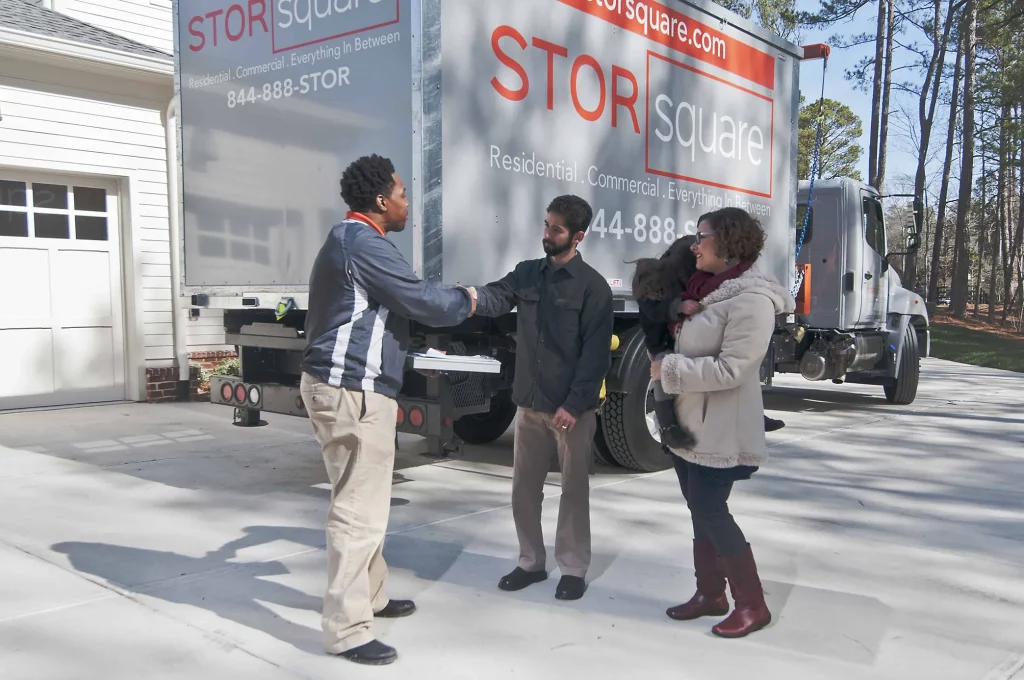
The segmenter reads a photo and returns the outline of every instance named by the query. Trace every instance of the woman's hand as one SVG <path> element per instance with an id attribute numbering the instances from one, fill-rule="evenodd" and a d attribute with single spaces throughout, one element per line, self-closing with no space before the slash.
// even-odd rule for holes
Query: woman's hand
<path id="1" fill-rule="evenodd" d="M 699 302 L 692 300 L 686 300 L 682 302 L 681 309 L 682 314 L 686 316 L 692 316 L 698 313 L 703 309 Z"/>
<path id="2" fill-rule="evenodd" d="M 659 359 L 659 361 L 652 362 L 651 367 L 651 379 L 655 381 L 660 381 L 661 377 L 661 367 L 662 363 Z"/>

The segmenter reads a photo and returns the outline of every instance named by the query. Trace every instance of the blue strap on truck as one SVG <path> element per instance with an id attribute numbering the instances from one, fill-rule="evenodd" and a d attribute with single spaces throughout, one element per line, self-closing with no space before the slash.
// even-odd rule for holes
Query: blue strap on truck
<path id="1" fill-rule="evenodd" d="M 806 46 L 804 59 L 823 58 L 823 68 L 821 93 L 817 118 L 817 126 L 815 144 L 812 154 L 807 205 L 796 248 L 794 262 L 798 261 L 805 240 L 811 217 L 813 196 L 816 176 L 819 169 L 823 127 L 825 84 L 827 72 L 827 65 L 830 48 L 826 45 Z M 796 282 L 791 292 L 795 296 L 803 282 L 803 269 L 797 268 Z"/>

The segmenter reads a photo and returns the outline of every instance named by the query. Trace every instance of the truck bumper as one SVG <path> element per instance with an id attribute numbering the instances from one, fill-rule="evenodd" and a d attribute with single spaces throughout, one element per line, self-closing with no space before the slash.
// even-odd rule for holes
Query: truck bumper
<path id="1" fill-rule="evenodd" d="M 236 376 L 212 376 L 210 387 L 211 403 L 227 406 L 247 411 L 274 413 L 302 417 L 309 417 L 300 391 L 297 386 L 248 382 Z M 487 413 L 490 408 L 490 399 L 476 393 L 473 405 L 457 403 L 461 395 L 456 387 L 456 401 L 450 413 L 446 413 L 442 401 L 425 398 L 407 398 L 399 395 L 396 431 L 439 440 L 441 448 L 451 449 L 459 447 L 452 429 L 456 417 L 473 413 Z"/>

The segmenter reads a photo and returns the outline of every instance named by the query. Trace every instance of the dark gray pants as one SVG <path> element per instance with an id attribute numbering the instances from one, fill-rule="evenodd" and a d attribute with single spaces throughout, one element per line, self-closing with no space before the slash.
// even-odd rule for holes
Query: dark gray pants
<path id="1" fill-rule="evenodd" d="M 541 512 L 544 495 L 544 483 L 550 469 L 552 458 L 557 455 L 561 472 L 561 494 L 555 542 L 555 557 L 563 576 L 585 577 L 591 560 L 591 535 L 589 505 L 589 463 L 593 439 L 596 431 L 596 415 L 593 411 L 582 414 L 571 432 L 564 432 L 553 425 L 553 415 L 519 408 L 515 430 L 512 502 L 514 519 L 520 544 L 519 567 L 527 571 L 538 571 L 546 569 L 546 554 L 541 522 Z"/>

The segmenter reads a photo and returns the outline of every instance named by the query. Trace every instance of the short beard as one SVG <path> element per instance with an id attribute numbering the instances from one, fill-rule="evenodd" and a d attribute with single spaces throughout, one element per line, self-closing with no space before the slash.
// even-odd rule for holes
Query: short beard
<path id="1" fill-rule="evenodd" d="M 543 247 L 546 254 L 551 257 L 558 257 L 568 252 L 572 248 L 573 244 L 571 240 L 570 240 L 561 246 L 553 243 L 549 245 L 547 242 L 543 243 Z"/>

